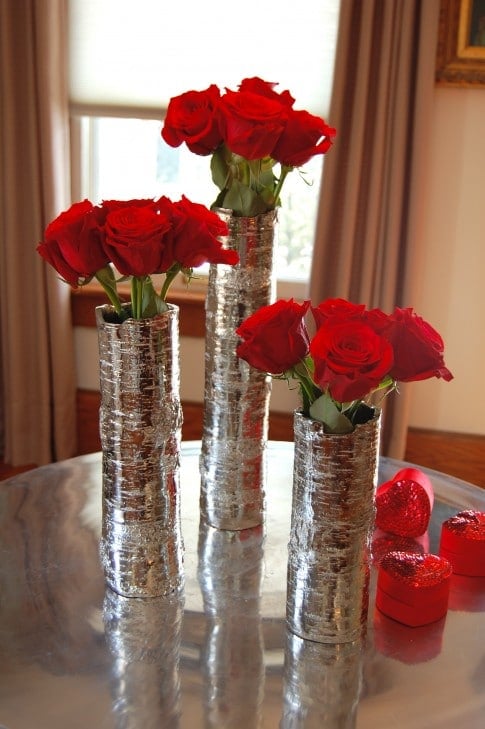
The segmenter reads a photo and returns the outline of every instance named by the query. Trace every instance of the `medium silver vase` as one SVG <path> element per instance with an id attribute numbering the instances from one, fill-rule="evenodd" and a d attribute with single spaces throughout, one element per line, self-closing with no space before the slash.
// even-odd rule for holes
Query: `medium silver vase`
<path id="1" fill-rule="evenodd" d="M 152 597 L 166 595 L 183 586 L 182 541 L 180 526 L 179 470 L 182 415 L 180 400 L 178 308 L 170 305 L 167 311 L 152 318 L 140 320 L 128 319 L 121 323 L 113 322 L 113 308 L 106 306 L 96 308 L 100 364 L 100 428 L 103 476 L 103 504 L 101 556 L 107 583 L 115 592 L 127 597 Z"/>
<path id="2" fill-rule="evenodd" d="M 201 513 L 206 523 L 221 529 L 238 530 L 257 526 L 264 521 L 265 450 L 267 439 L 269 402 L 271 382 L 267 375 L 251 367 L 236 355 L 236 347 L 240 340 L 235 331 L 245 319 L 261 307 L 272 303 L 274 298 L 274 255 L 277 219 L 276 210 L 254 217 L 235 217 L 229 210 L 217 210 L 220 217 L 228 223 L 229 234 L 224 240 L 224 245 L 239 252 L 240 261 L 236 266 L 212 265 L 210 269 L 206 309 L 205 375 L 203 431 L 200 463 L 201 485 Z"/>
<path id="3" fill-rule="evenodd" d="M 364 634 L 367 615 L 370 559 L 370 543 L 375 515 L 374 497 L 377 479 L 380 426 L 380 413 L 365 424 L 357 425 L 352 433 L 334 435 L 325 433 L 322 423 L 296 412 L 294 418 L 294 463 L 291 526 L 288 554 L 288 571 L 286 617 L 289 630 L 302 638 L 324 643 L 343 643 L 357 640 Z"/>

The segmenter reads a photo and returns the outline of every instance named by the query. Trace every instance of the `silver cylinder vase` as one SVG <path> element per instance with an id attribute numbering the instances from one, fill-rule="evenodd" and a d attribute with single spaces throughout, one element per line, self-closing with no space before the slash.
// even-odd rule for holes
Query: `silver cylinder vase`
<path id="1" fill-rule="evenodd" d="M 235 217 L 230 210 L 215 210 L 228 225 L 229 233 L 223 240 L 223 245 L 238 252 L 240 260 L 236 266 L 211 265 L 206 303 L 204 414 L 200 462 L 201 488 L 200 504 L 202 517 L 210 525 L 222 529 L 237 530 L 258 526 L 264 519 L 265 452 L 268 434 L 268 420 L 271 380 L 267 375 L 251 367 L 235 354 L 239 340 L 236 330 L 245 319 L 261 307 L 273 302 L 275 293 L 274 256 L 277 225 L 277 212 L 273 211 L 254 217 Z"/>
<path id="2" fill-rule="evenodd" d="M 160 597 L 183 587 L 183 548 L 180 521 L 180 502 L 179 483 L 181 427 L 178 308 L 170 305 L 167 311 L 149 319 L 135 320 L 130 318 L 121 323 L 113 321 L 112 307 L 104 306 L 96 309 L 100 365 L 100 432 L 102 452 L 103 502 L 101 557 L 107 584 L 117 593 L 126 597 Z"/>
<path id="3" fill-rule="evenodd" d="M 323 643 L 345 643 L 360 639 L 365 632 L 367 615 L 370 563 L 370 543 L 375 517 L 374 499 L 377 480 L 380 427 L 380 413 L 366 423 L 357 425 L 352 433 L 344 434 L 329 434 L 325 432 L 323 424 L 296 411 L 294 418 L 294 462 L 291 525 L 288 553 L 288 565 L 286 619 L 291 632 L 302 638 Z"/>

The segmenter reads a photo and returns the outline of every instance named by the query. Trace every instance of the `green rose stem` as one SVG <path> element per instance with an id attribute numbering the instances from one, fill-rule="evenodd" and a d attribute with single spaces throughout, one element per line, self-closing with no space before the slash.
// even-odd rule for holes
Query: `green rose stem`
<path id="1" fill-rule="evenodd" d="M 278 182 L 274 191 L 274 197 L 275 205 L 279 205 L 278 204 L 279 197 L 284 183 L 287 176 L 293 169 L 293 167 L 282 165 L 281 167 L 280 176 Z"/>
<path id="2" fill-rule="evenodd" d="M 105 267 L 97 271 L 95 275 L 96 278 L 102 286 L 109 300 L 115 309 L 116 312 L 120 319 L 126 318 L 121 302 L 116 289 L 116 281 L 112 270 L 110 266 L 105 266 Z"/>

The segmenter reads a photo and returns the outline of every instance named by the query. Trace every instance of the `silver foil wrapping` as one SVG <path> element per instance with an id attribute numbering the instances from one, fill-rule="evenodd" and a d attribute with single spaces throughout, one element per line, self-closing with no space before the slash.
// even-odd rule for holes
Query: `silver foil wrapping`
<path id="1" fill-rule="evenodd" d="M 374 496 L 377 480 L 380 415 L 363 425 L 357 425 L 353 433 L 338 435 L 325 434 L 321 423 L 296 412 L 294 419 L 295 444 L 291 528 L 288 555 L 288 574 L 286 615 L 289 629 L 300 637 L 324 643 L 342 643 L 357 640 L 364 633 L 368 602 L 370 541 L 375 517 Z"/>
<path id="2" fill-rule="evenodd" d="M 270 378 L 237 357 L 236 348 L 239 341 L 236 330 L 243 321 L 261 307 L 270 304 L 274 299 L 274 279 L 273 270 L 276 226 L 277 220 L 275 210 L 253 218 L 233 217 L 231 211 L 217 210 L 220 217 L 228 223 L 229 234 L 224 240 L 224 246 L 239 252 L 240 262 L 236 266 L 212 265 L 210 270 L 206 309 L 204 416 L 200 464 L 201 482 L 201 514 L 210 525 L 223 529 L 235 530 L 249 528 L 262 523 L 264 516 L 265 449 L 267 438 L 269 401 L 271 386 Z"/>
<path id="3" fill-rule="evenodd" d="M 204 683 L 205 725 L 207 729 L 231 729 L 236 727 L 256 729 L 261 726 L 265 682 L 264 645 L 261 612 L 263 533 L 261 526 L 250 529 L 238 531 L 219 530 L 201 523 L 199 534 L 199 558 L 198 573 L 206 618 L 206 634 L 201 658 Z"/>
<path id="4" fill-rule="evenodd" d="M 285 653 L 283 687 L 283 715 L 279 729 L 353 729 L 356 724 L 356 714 L 362 683 L 362 646 L 361 641 L 339 644 L 323 644 L 303 639 L 288 632 Z"/>
<path id="5" fill-rule="evenodd" d="M 107 322 L 111 308 L 106 306 L 96 308 L 100 364 L 100 428 L 103 470 L 103 507 L 101 555 L 107 583 L 115 592 L 128 597 L 152 597 L 166 595 L 183 585 L 183 549 L 180 525 L 179 469 L 182 415 L 180 397 L 178 307 L 170 306 L 168 311 L 153 318 L 141 320 L 128 319 L 121 324 Z"/>
<path id="6" fill-rule="evenodd" d="M 180 685 L 179 664 L 183 607 L 183 590 L 177 591 L 165 597 L 130 599 L 108 590 L 105 594 L 103 613 L 106 641 L 113 660 L 110 677 L 113 711 L 116 729 L 157 729 L 161 728 L 176 729 L 179 725 L 181 711 L 180 702 L 181 689 Z"/>

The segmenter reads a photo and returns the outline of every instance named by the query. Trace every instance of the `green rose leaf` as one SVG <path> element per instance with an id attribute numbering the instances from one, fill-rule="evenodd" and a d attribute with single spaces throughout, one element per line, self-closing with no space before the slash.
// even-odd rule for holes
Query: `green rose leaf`
<path id="1" fill-rule="evenodd" d="M 324 424 L 326 432 L 337 434 L 342 434 L 351 432 L 355 429 L 350 421 L 340 410 L 333 399 L 329 395 L 325 393 L 315 400 L 311 406 L 309 412 L 310 416 L 316 420 L 318 420 Z"/>

